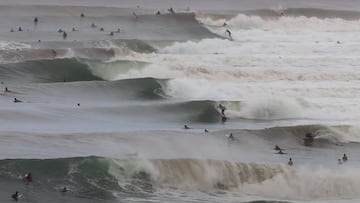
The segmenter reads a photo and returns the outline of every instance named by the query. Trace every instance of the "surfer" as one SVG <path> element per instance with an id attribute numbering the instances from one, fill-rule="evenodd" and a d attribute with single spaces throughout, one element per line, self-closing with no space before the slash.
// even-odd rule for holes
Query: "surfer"
<path id="1" fill-rule="evenodd" d="M 221 104 L 219 104 L 218 108 L 220 108 L 222 116 L 225 117 L 225 113 L 226 107 Z"/>
<path id="2" fill-rule="evenodd" d="M 14 98 L 14 103 L 22 102 L 23 101 L 16 99 L 18 98 Z"/>
<path id="3" fill-rule="evenodd" d="M 25 175 L 24 180 L 28 181 L 27 182 L 27 184 L 31 183 L 33 181 L 31 173 L 29 173 Z"/>
<path id="4" fill-rule="evenodd" d="M 10 91 L 7 86 L 6 86 L 4 90 L 4 92 L 10 92 Z"/>
<path id="5" fill-rule="evenodd" d="M 281 148 L 280 151 L 279 149 L 277 154 L 287 154 L 283 152 Z"/>
<path id="6" fill-rule="evenodd" d="M 138 17 L 137 14 L 134 12 L 133 11 L 133 15 L 137 21 Z"/>
<path id="7" fill-rule="evenodd" d="M 11 196 L 13 200 L 15 200 L 17 202 L 19 198 L 19 194 L 17 190 L 14 194 L 11 195 L 13 196 Z"/>
<path id="8" fill-rule="evenodd" d="M 314 139 L 314 135 L 313 137 L 312 133 L 306 133 L 304 140 L 304 144 L 305 146 L 309 146 L 313 143 Z"/>
<path id="9" fill-rule="evenodd" d="M 51 50 L 53 58 L 55 58 L 57 54 L 55 50 L 53 49 Z"/>
<path id="10" fill-rule="evenodd" d="M 83 18 L 85 17 L 84 13 L 81 13 L 80 17 Z"/>
<path id="11" fill-rule="evenodd" d="M 232 38 L 231 33 L 232 32 L 228 29 L 226 29 L 225 33 L 227 33 L 230 39 Z"/>
<path id="12" fill-rule="evenodd" d="M 34 19 L 34 23 L 37 24 L 38 22 L 38 18 L 36 16 Z"/>
<path id="13" fill-rule="evenodd" d="M 10 32 L 14 32 L 14 30 L 15 29 L 11 28 Z"/>
<path id="14" fill-rule="evenodd" d="M 206 129 L 204 129 L 204 132 L 206 133 L 210 132 Z"/>
<path id="15" fill-rule="evenodd" d="M 341 165 L 342 163 L 341 159 L 339 157 L 338 162 L 338 164 Z"/>
<path id="16" fill-rule="evenodd" d="M 112 30 L 110 33 L 110 36 L 113 36 L 114 34 L 114 32 Z"/>
<path id="17" fill-rule="evenodd" d="M 104 28 L 102 27 L 101 26 L 100 31 L 104 31 Z"/>
<path id="18" fill-rule="evenodd" d="M 173 8 L 172 7 L 167 10 L 172 14 L 175 14 L 175 12 Z"/>
<path id="19" fill-rule="evenodd" d="M 60 192 L 64 193 L 69 191 L 70 190 L 66 187 L 62 187 L 64 188 L 60 189 Z"/>
<path id="20" fill-rule="evenodd" d="M 120 33 L 120 28 L 118 28 L 116 32 L 116 33 Z"/>
<path id="21" fill-rule="evenodd" d="M 157 10 L 156 15 L 161 15 L 160 11 L 158 11 Z"/>
<path id="22" fill-rule="evenodd" d="M 67 37 L 67 34 L 64 30 L 63 35 L 63 36 L 64 41 Z"/>
<path id="23" fill-rule="evenodd" d="M 291 157 L 288 162 L 289 167 L 290 166 L 294 166 L 292 165 L 294 164 Z"/>
<path id="24" fill-rule="evenodd" d="M 282 150 L 277 144 L 274 149 L 275 150 L 280 150 L 281 151 Z"/>
<path id="25" fill-rule="evenodd" d="M 234 137 L 232 133 L 230 133 L 228 137 L 229 142 L 232 141 L 234 141 Z"/>
<path id="26" fill-rule="evenodd" d="M 184 128 L 185 129 L 190 129 L 190 127 L 188 127 L 185 123 Z"/>
<path id="27" fill-rule="evenodd" d="M 348 161 L 348 158 L 345 153 L 342 158 L 343 163 L 344 162 Z"/>
<path id="28" fill-rule="evenodd" d="M 21 25 L 18 29 L 18 31 L 23 31 L 21 27 Z"/>
<path id="29" fill-rule="evenodd" d="M 62 33 L 64 31 L 60 28 L 58 31 L 58 33 Z"/>
<path id="30" fill-rule="evenodd" d="M 223 24 L 223 27 L 227 26 L 227 23 L 225 21 Z"/>
<path id="31" fill-rule="evenodd" d="M 96 26 L 93 22 L 91 25 L 92 28 L 95 28 Z"/>

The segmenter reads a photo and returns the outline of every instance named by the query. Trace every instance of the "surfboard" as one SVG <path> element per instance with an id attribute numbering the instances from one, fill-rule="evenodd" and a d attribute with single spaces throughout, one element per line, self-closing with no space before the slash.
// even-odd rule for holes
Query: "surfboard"
<path id="1" fill-rule="evenodd" d="M 282 153 L 273 153 L 275 154 L 284 155 L 288 154 L 284 152 Z"/>

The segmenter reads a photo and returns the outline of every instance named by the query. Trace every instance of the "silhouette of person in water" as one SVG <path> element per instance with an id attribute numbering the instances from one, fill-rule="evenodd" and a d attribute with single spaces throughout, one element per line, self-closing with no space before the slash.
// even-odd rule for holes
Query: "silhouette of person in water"
<path id="1" fill-rule="evenodd" d="M 291 157 L 288 162 L 289 167 L 290 166 L 294 166 L 292 165 L 294 164 Z"/>
<path id="2" fill-rule="evenodd" d="M 25 175 L 24 179 L 27 181 L 27 184 L 34 182 L 33 181 L 31 173 L 27 173 L 29 174 Z"/>
<path id="3" fill-rule="evenodd" d="M 277 144 L 274 149 L 277 150 L 281 150 L 281 149 Z"/>
<path id="4" fill-rule="evenodd" d="M 64 30 L 63 35 L 63 36 L 64 41 L 67 37 L 67 34 Z"/>
<path id="5" fill-rule="evenodd" d="M 83 18 L 85 17 L 84 13 L 81 13 L 80 17 Z"/>
<path id="6" fill-rule="evenodd" d="M 225 113 L 226 107 L 221 104 L 219 104 L 218 108 L 220 108 L 222 116 L 226 117 L 225 116 Z"/>
<path id="7" fill-rule="evenodd" d="M 51 50 L 52 54 L 52 57 L 55 58 L 57 54 L 55 50 L 53 49 Z"/>
<path id="8" fill-rule="evenodd" d="M 23 101 L 16 99 L 18 98 L 14 98 L 14 103 L 22 102 Z"/>
<path id="9" fill-rule="evenodd" d="M 38 22 L 38 18 L 36 16 L 34 19 L 34 23 L 37 24 Z"/>
<path id="10" fill-rule="evenodd" d="M 348 160 L 348 158 L 346 154 L 344 154 L 342 158 L 343 163 L 344 162 L 347 162 Z"/>
<path id="11" fill-rule="evenodd" d="M 59 191 L 63 193 L 70 191 L 66 188 L 68 187 L 64 187 Z"/>
<path id="12" fill-rule="evenodd" d="M 19 198 L 19 195 L 17 190 L 14 194 L 11 195 L 13 196 L 11 196 L 13 200 L 15 200 L 17 202 Z"/>
<path id="13" fill-rule="evenodd" d="M 281 150 L 283 149 L 279 149 L 278 152 L 278 154 L 286 154 Z"/>
<path id="14" fill-rule="evenodd" d="M 228 137 L 229 142 L 230 141 L 234 141 L 234 137 L 232 133 L 230 133 Z"/>
<path id="15" fill-rule="evenodd" d="M 21 27 L 21 25 L 18 29 L 18 31 L 23 31 Z"/>
<path id="16" fill-rule="evenodd" d="M 228 29 L 226 29 L 225 33 L 227 33 L 230 39 L 232 38 L 231 33 L 232 32 Z"/>
<path id="17" fill-rule="evenodd" d="M 133 11 L 133 15 L 137 21 L 138 17 L 137 14 L 134 12 Z"/>
<path id="18" fill-rule="evenodd" d="M 304 140 L 303 138 L 304 142 L 304 145 L 307 146 L 311 146 L 314 140 L 314 135 L 313 137 L 312 133 L 306 133 L 305 136 Z"/>
<path id="19" fill-rule="evenodd" d="M 173 8 L 172 7 L 167 10 L 172 14 L 175 14 L 175 12 Z"/>
<path id="20" fill-rule="evenodd" d="M 184 129 L 189 129 L 191 128 L 186 125 L 184 125 Z"/>

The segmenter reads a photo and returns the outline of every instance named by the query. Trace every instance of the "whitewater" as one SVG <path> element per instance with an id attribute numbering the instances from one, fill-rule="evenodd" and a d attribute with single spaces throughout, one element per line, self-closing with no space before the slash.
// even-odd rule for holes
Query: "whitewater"
<path id="1" fill-rule="evenodd" d="M 75 1 L 16 1 L 0 0 L 0 159 L 0 202 L 12 202 L 11 195 L 17 190 L 21 196 L 19 202 L 215 202 L 273 203 L 330 202 L 352 203 L 360 200 L 359 148 L 360 136 L 360 36 L 360 4 L 353 1 L 303 1 L 281 0 L 277 1 L 195 0 L 184 1 L 158 0 L 119 1 L 107 0 L 100 3 L 94 0 Z M 23 178 L 26 173 L 32 173 L 33 182 L 27 185 Z M 274 146 L 282 147 L 284 154 L 279 154 Z M 344 154 L 350 157 L 348 161 L 341 161 Z M 67 193 L 59 192 L 64 187 L 68 188 Z M 295 165 L 287 164 L 291 157 Z"/>

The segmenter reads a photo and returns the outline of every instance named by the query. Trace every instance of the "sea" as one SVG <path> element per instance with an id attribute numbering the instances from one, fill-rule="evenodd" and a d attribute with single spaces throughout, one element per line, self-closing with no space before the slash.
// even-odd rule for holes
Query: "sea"
<path id="1" fill-rule="evenodd" d="M 14 202 L 11 195 L 19 191 L 19 202 L 36 203 L 183 203 L 304 203 L 353 203 L 360 200 L 360 1 L 354 0 L 107 0 L 0 0 L 0 202 Z M 33 182 L 27 183 L 24 175 L 32 173 Z M 348 161 L 341 161 L 344 155 L 348 157 Z M 287 165 L 290 158 L 294 165 Z M 280 154 L 275 145 L 282 149 Z"/>

